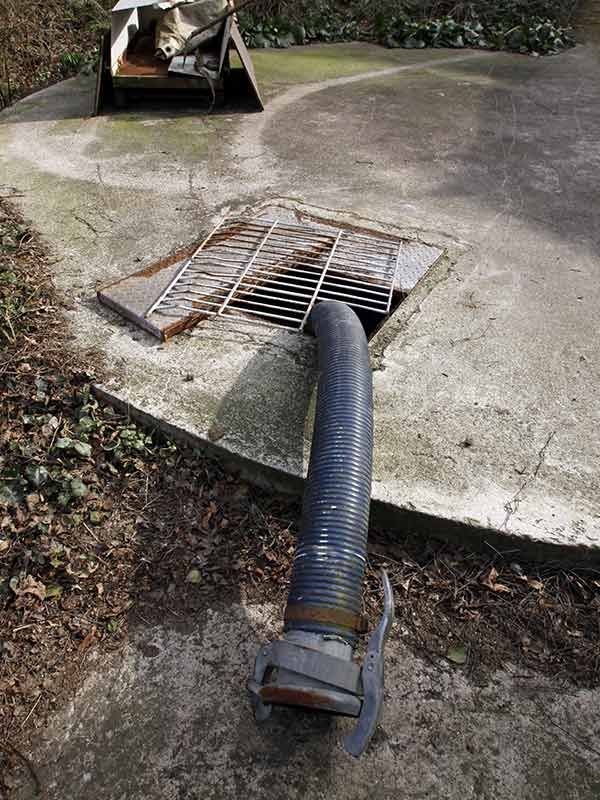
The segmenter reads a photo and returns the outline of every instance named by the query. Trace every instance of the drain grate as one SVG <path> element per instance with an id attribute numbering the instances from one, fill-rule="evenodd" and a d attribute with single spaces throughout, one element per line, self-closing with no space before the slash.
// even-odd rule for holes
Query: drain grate
<path id="1" fill-rule="evenodd" d="M 403 242 L 357 233 L 350 230 L 298 224 L 279 219 L 229 218 L 216 226 L 193 255 L 185 262 L 166 288 L 146 312 L 146 318 L 152 314 L 188 314 L 195 317 L 217 316 L 251 319 L 303 330 L 315 302 L 326 299 L 338 299 L 355 308 L 384 315 L 390 312 L 396 276 L 402 256 Z"/>

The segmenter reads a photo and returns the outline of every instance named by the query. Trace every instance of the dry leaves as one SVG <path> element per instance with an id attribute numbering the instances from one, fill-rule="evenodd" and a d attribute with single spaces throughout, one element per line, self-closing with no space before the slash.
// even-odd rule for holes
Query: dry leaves
<path id="1" fill-rule="evenodd" d="M 36 580 L 32 575 L 26 575 L 20 579 L 15 577 L 11 578 L 9 585 L 17 598 L 20 598 L 26 595 L 32 595 L 40 600 L 44 600 L 46 596 L 46 588 L 43 582 Z"/>
<path id="2" fill-rule="evenodd" d="M 494 567 L 491 567 L 487 576 L 481 579 L 481 583 L 486 586 L 494 592 L 498 592 L 511 593 L 511 589 L 504 584 L 497 582 L 498 572 Z"/>
<path id="3" fill-rule="evenodd" d="M 406 643 L 416 648 L 427 658 L 449 659 L 448 654 L 453 647 L 466 647 L 469 654 L 466 669 L 483 680 L 490 669 L 500 667 L 507 661 L 515 661 L 550 674 L 557 674 L 583 685 L 597 685 L 600 681 L 600 582 L 594 569 L 582 572 L 504 560 L 494 553 L 487 557 L 453 545 L 385 531 L 371 531 L 369 544 L 370 564 L 368 579 L 372 594 L 366 596 L 366 607 L 373 620 L 380 611 L 380 582 L 377 570 L 384 565 L 388 571 L 396 593 L 397 628 Z"/>

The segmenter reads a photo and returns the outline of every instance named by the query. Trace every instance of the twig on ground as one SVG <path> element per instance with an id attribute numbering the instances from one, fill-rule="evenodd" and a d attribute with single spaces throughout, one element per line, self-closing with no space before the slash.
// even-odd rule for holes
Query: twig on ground
<path id="1" fill-rule="evenodd" d="M 42 693 L 40 692 L 35 702 L 27 715 L 21 724 L 21 728 L 23 729 L 28 721 L 32 715 L 35 709 L 39 703 L 42 697 Z"/>

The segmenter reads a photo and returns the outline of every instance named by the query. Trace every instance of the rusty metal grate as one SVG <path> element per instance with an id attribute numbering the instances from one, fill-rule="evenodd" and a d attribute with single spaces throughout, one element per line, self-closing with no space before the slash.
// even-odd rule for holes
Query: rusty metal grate
<path id="1" fill-rule="evenodd" d="M 385 315 L 390 311 L 396 275 L 404 243 L 357 233 L 350 230 L 298 224 L 278 219 L 256 219 L 230 218 L 219 224 L 185 263 L 146 313 L 181 314 L 230 317 L 256 320 L 303 330 L 315 303 L 323 299 L 339 299 L 356 308 Z"/>

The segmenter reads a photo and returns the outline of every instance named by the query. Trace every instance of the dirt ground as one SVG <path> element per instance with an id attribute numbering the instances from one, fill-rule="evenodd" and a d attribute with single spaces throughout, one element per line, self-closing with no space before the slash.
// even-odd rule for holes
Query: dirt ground
<path id="1" fill-rule="evenodd" d="M 135 622 L 203 613 L 234 590 L 248 601 L 284 604 L 300 510 L 298 500 L 257 490 L 222 469 L 218 463 L 140 427 L 94 398 L 92 385 L 107 370 L 95 353 L 74 352 L 64 317 L 65 300 L 57 295 L 49 278 L 53 255 L 8 202 L 0 201 L 0 387 L 2 419 L 0 438 L 0 774 L 4 793 L 11 787 L 15 770 L 36 775 L 36 768 L 23 753 L 32 734 L 43 728 L 48 715 L 64 706 L 86 679 L 89 653 L 96 656 L 123 651 Z M 410 531 L 372 530 L 364 609 L 372 624 L 380 612 L 379 569 L 388 568 L 396 596 L 399 635 L 411 650 L 432 662 L 446 661 L 483 686 L 493 671 L 508 661 L 586 688 L 600 685 L 600 574 L 596 569 L 572 571 L 556 565 L 516 562 L 512 553 L 473 553 L 454 545 L 412 535 Z"/>
<path id="2" fill-rule="evenodd" d="M 12 0 L 4 0 L 0 5 L 0 109 L 33 91 L 77 73 L 83 68 L 91 69 L 97 58 L 100 38 L 107 25 L 109 8 L 114 4 L 108 0 L 51 0 L 44 2 L 19 3 Z"/>

